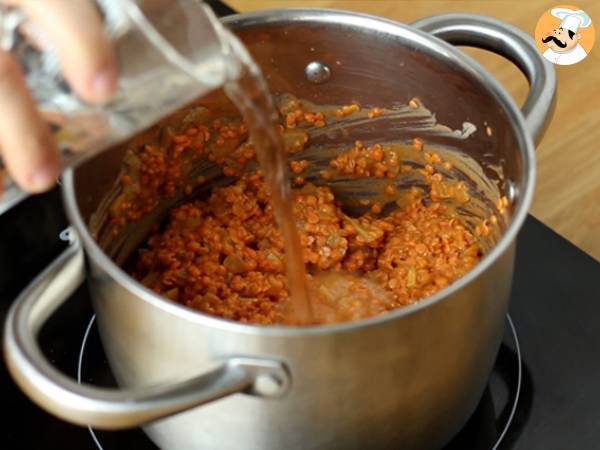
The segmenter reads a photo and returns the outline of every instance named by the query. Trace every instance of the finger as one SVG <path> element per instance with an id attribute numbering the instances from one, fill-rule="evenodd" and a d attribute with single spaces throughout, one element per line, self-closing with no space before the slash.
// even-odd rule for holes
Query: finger
<path id="1" fill-rule="evenodd" d="M 109 99 L 116 89 L 117 79 L 116 60 L 113 51 L 105 34 L 99 12 L 90 0 L 52 0 L 34 1 L 20 0 L 19 5 L 33 22 L 40 27 L 52 46 L 56 50 L 63 71 L 69 83 L 73 88 L 84 100 L 95 103 L 103 102 Z"/>
<path id="2" fill-rule="evenodd" d="M 0 118 L 0 146 L 5 164 L 13 179 L 24 189 L 35 193 L 45 191 L 53 185 L 60 170 L 60 161 L 48 128 L 38 114 L 35 103 L 30 96 L 25 83 L 19 66 L 10 54 L 0 51 Z"/>

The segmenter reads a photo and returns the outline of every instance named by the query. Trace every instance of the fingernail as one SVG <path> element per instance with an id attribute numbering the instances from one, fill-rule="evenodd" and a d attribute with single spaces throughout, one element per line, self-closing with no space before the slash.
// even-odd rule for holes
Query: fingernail
<path id="1" fill-rule="evenodd" d="M 92 80 L 91 87 L 95 95 L 100 99 L 106 99 L 110 98 L 116 89 L 117 73 L 114 68 L 110 67 L 101 71 L 96 74 Z"/>
<path id="2" fill-rule="evenodd" d="M 42 192 L 47 190 L 55 184 L 57 176 L 58 176 L 57 171 L 53 166 L 46 166 L 38 169 L 33 172 L 30 178 L 30 189 L 34 192 Z"/>

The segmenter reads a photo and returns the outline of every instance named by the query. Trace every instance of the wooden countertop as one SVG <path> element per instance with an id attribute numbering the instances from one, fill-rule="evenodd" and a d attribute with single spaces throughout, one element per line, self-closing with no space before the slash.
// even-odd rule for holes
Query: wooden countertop
<path id="1" fill-rule="evenodd" d="M 600 1 L 578 1 L 577 6 L 586 10 L 596 25 L 596 45 L 585 60 L 573 66 L 557 66 L 558 84 L 558 97 L 554 117 L 537 151 L 538 174 L 535 197 L 531 212 L 550 227 L 600 261 Z M 469 12 L 497 17 L 516 26 L 533 35 L 537 20 L 544 11 L 562 3 L 545 0 L 520 1 L 510 0 L 438 0 L 434 1 L 410 0 L 228 0 L 229 5 L 241 12 L 270 8 L 299 7 L 311 7 L 332 8 L 359 11 L 408 23 L 427 16 L 447 12 Z M 468 53 L 474 56 L 488 68 L 515 98 L 522 105 L 527 93 L 527 84 L 523 75 L 511 64 L 502 58 L 481 50 L 467 49 Z"/>

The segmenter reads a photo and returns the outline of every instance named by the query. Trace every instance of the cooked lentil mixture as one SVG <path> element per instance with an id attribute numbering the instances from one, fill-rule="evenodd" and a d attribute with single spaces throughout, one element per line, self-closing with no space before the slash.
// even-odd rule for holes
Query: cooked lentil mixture
<path id="1" fill-rule="evenodd" d="M 294 183 L 293 210 L 307 272 L 314 324 L 341 322 L 370 317 L 414 303 L 435 293 L 466 273 L 481 259 L 482 253 L 477 237 L 487 235 L 498 220 L 494 214 L 469 230 L 450 203 L 460 206 L 471 200 L 464 182 L 443 176 L 453 167 L 416 137 L 409 145 L 423 157 L 423 166 L 416 167 L 402 161 L 393 146 L 356 141 L 352 147 L 341 150 L 313 180 L 326 185 L 317 186 L 306 181 L 305 174 L 313 167 L 310 160 L 292 157 L 306 147 L 312 129 L 359 114 L 374 120 L 385 111 L 376 107 L 365 109 L 356 104 L 333 108 L 315 107 L 289 96 L 279 107 L 281 132 L 290 159 L 289 168 Z M 247 166 L 257 158 L 245 126 L 239 119 L 213 119 L 207 109 L 198 109 L 187 126 L 169 135 L 165 147 L 144 145 L 138 153 L 130 151 L 127 170 L 121 181 L 123 191 L 109 212 L 113 236 L 123 226 L 148 214 L 162 198 L 170 198 L 178 189 L 189 195 L 208 180 L 203 176 L 183 182 L 196 161 L 203 160 L 220 165 L 223 175 L 238 178 L 226 187 L 214 187 L 207 197 L 186 202 L 171 210 L 164 227 L 155 230 L 144 246 L 135 255 L 131 271 L 144 285 L 172 300 L 208 314 L 240 322 L 260 324 L 305 324 L 295 317 L 288 291 L 283 244 L 262 172 Z M 366 212 L 361 215 L 348 215 L 327 184 L 338 177 L 380 179 L 382 183 L 380 199 L 363 199 L 358 202 Z M 419 174 L 424 183 L 400 194 L 396 181 L 402 174 Z M 503 197 L 495 207 L 502 214 L 508 203 Z M 385 206 L 391 203 L 398 205 L 394 211 Z M 411 108 L 420 106 L 412 99 Z"/>
<path id="2" fill-rule="evenodd" d="M 368 317 L 411 304 L 436 292 L 471 269 L 481 257 L 481 251 L 473 235 L 440 203 L 425 204 L 417 194 L 407 206 L 381 218 L 372 212 L 353 219 L 343 212 L 328 187 L 308 185 L 294 192 L 294 211 L 310 282 L 315 321 L 319 323 L 339 322 Z M 242 175 L 233 185 L 214 189 L 208 199 L 189 202 L 172 210 L 166 228 L 152 236 L 137 258 L 134 275 L 151 289 L 175 301 L 209 314 L 236 321 L 262 324 L 295 323 L 285 306 L 288 299 L 282 242 L 261 174 Z"/>

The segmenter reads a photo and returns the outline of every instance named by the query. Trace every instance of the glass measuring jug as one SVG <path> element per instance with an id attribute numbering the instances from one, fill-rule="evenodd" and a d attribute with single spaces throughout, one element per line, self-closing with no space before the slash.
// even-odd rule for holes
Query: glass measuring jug
<path id="1" fill-rule="evenodd" d="M 109 103 L 99 106 L 87 104 L 78 98 L 62 77 L 58 60 L 51 48 L 46 47 L 43 34 L 17 9 L 0 6 L 0 47 L 13 54 L 21 65 L 29 88 L 63 155 L 63 165 L 68 166 L 75 165 L 98 152 L 137 133 L 194 99 L 238 77 L 241 70 L 238 59 L 232 57 L 232 46 L 238 45 L 237 39 L 224 28 L 208 6 L 196 0 L 98 0 L 97 5 L 103 17 L 105 29 L 117 56 L 119 71 L 118 91 Z M 0 198 L 0 215 L 29 195 L 17 187 L 9 177 L 4 176 L 4 192 Z M 3 166 L 0 160 L 0 175 Z"/>

